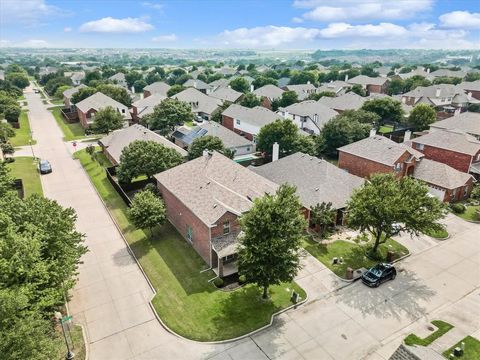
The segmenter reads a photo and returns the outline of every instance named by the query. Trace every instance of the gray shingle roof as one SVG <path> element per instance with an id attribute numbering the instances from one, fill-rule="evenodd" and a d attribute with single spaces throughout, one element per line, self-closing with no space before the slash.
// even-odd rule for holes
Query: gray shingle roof
<path id="1" fill-rule="evenodd" d="M 476 136 L 480 136 L 480 113 L 469 112 L 465 112 L 454 116 L 434 123 L 430 125 L 430 129 L 457 129 Z"/>
<path id="2" fill-rule="evenodd" d="M 63 95 L 67 98 L 69 99 L 76 93 L 81 89 L 87 87 L 86 85 L 82 84 L 79 85 L 79 86 L 68 89 L 63 92 Z"/>
<path id="3" fill-rule="evenodd" d="M 153 113 L 153 110 L 156 105 L 160 104 L 163 100 L 167 98 L 167 97 L 159 93 L 155 93 L 145 98 L 139 100 L 132 103 L 132 107 L 136 107 L 137 109 L 137 116 L 141 118 L 145 115 L 148 114 Z"/>
<path id="4" fill-rule="evenodd" d="M 192 87 L 196 89 L 206 90 L 207 89 L 211 89 L 211 85 L 204 82 L 204 81 L 197 79 L 188 79 L 187 81 L 183 83 L 183 86 L 186 87 Z"/>
<path id="5" fill-rule="evenodd" d="M 458 87 L 465 90 L 466 91 L 480 91 L 480 80 L 476 80 L 478 81 L 468 82 L 463 82 L 459 84 L 458 83 Z"/>
<path id="6" fill-rule="evenodd" d="M 175 150 L 185 158 L 188 154 L 186 151 L 160 135 L 150 130 L 139 124 L 135 124 L 131 126 L 123 129 L 114 131 L 101 139 L 99 141 L 107 150 L 113 159 L 118 163 L 120 162 L 120 157 L 122 150 L 132 142 L 136 140 L 154 141 Z"/>
<path id="7" fill-rule="evenodd" d="M 260 106 L 257 106 L 253 108 L 249 108 L 235 104 L 231 104 L 227 109 L 222 112 L 222 116 L 223 115 L 236 119 L 238 119 L 244 122 L 261 127 L 275 121 L 275 120 L 280 118 L 280 116 L 268 109 Z"/>
<path id="8" fill-rule="evenodd" d="M 459 171 L 445 164 L 424 158 L 417 163 L 414 170 L 413 177 L 417 179 L 422 180 L 430 184 L 438 186 L 447 189 L 455 189 L 464 185 L 468 182 L 472 175 Z"/>
<path id="9" fill-rule="evenodd" d="M 289 91 L 294 91 L 297 95 L 299 100 L 303 100 L 308 97 L 311 93 L 315 93 L 316 89 L 315 85 L 309 84 L 298 84 L 294 85 L 288 85 L 284 88 Z"/>
<path id="10" fill-rule="evenodd" d="M 327 122 L 338 114 L 338 113 L 325 105 L 321 101 L 307 100 L 299 103 L 295 103 L 284 108 L 278 109 L 281 111 L 288 111 L 288 113 L 304 117 L 308 117 L 313 120 L 314 120 L 316 114 L 318 119 L 316 124 L 320 130 L 325 124 Z"/>
<path id="11" fill-rule="evenodd" d="M 403 144 L 399 144 L 383 136 L 375 135 L 375 136 L 366 138 L 348 145 L 339 148 L 338 150 L 370 160 L 390 166 L 393 166 L 398 159 L 406 152 L 408 152 L 416 158 L 421 158 L 423 154 Z"/>
<path id="12" fill-rule="evenodd" d="M 234 148 L 242 146 L 254 146 L 253 142 L 243 137 L 223 126 L 217 123 L 212 121 L 208 122 L 204 122 L 198 126 L 203 129 L 207 130 L 207 135 L 215 136 L 220 138 L 226 148 Z"/>
<path id="13" fill-rule="evenodd" d="M 261 97 L 266 97 L 271 100 L 273 100 L 277 99 L 281 97 L 284 91 L 284 90 L 276 86 L 271 84 L 267 84 L 253 91 L 254 94 Z"/>
<path id="14" fill-rule="evenodd" d="M 327 202 L 331 202 L 336 209 L 344 208 L 354 189 L 360 187 L 364 181 L 363 179 L 347 172 L 326 161 L 299 152 L 259 167 L 252 167 L 253 171 L 278 184 L 288 183 L 297 187 L 297 192 L 304 206 L 311 208 L 318 203 Z"/>
<path id="15" fill-rule="evenodd" d="M 243 94 L 243 93 L 234 90 L 228 87 L 223 87 L 225 88 L 220 88 L 216 90 L 209 95 L 212 97 L 217 98 L 223 101 L 234 102 L 238 100 Z"/>
<path id="16" fill-rule="evenodd" d="M 442 130 L 432 131 L 425 135 L 416 138 L 412 140 L 412 143 L 417 143 L 466 154 L 473 156 L 480 151 L 480 142 L 475 137 L 457 129 L 453 129 L 449 130 Z"/>
<path id="17" fill-rule="evenodd" d="M 84 113 L 91 109 L 99 110 L 110 106 L 117 110 L 122 114 L 125 119 L 131 119 L 130 114 L 127 107 L 119 102 L 100 92 L 96 92 L 96 93 L 77 103 L 76 105 L 77 109 L 79 109 Z M 125 110 L 123 113 L 119 110 Z"/>
<path id="18" fill-rule="evenodd" d="M 449 84 L 438 84 L 434 85 L 425 87 L 424 86 L 420 86 L 402 95 L 408 97 L 421 98 L 419 97 L 435 98 L 439 98 L 452 97 L 456 94 L 462 93 L 464 92 L 455 85 Z M 437 96 L 437 90 L 439 91 Z"/>
<path id="19" fill-rule="evenodd" d="M 342 111 L 345 110 L 357 110 L 361 108 L 365 101 L 369 100 L 368 98 L 362 97 L 352 92 L 350 92 L 343 95 L 336 97 L 323 97 L 319 99 L 319 102 L 327 106 L 332 109 L 337 109 Z"/>
<path id="20" fill-rule="evenodd" d="M 170 85 L 167 84 L 163 82 L 155 82 L 151 84 L 144 87 L 144 91 L 148 91 L 152 94 L 160 94 L 166 97 L 167 95 L 168 90 L 170 89 Z"/>
<path id="21" fill-rule="evenodd" d="M 192 112 L 201 112 L 207 114 L 212 114 L 223 102 L 219 99 L 214 98 L 207 95 L 194 88 L 190 87 L 174 95 L 173 98 L 189 103 L 192 107 Z"/>
<path id="22" fill-rule="evenodd" d="M 260 197 L 267 193 L 273 194 L 277 190 L 277 185 L 252 171 L 238 164 L 217 152 L 213 152 L 211 156 L 202 156 L 156 175 L 157 181 L 167 188 L 170 192 L 208 226 L 212 226 L 224 213 L 229 212 L 239 215 L 251 208 L 253 199 Z"/>
<path id="23" fill-rule="evenodd" d="M 368 85 L 383 85 L 387 80 L 388 82 L 388 78 L 380 77 L 371 77 L 363 75 L 359 75 L 355 77 L 347 81 L 347 82 L 351 84 Z"/>

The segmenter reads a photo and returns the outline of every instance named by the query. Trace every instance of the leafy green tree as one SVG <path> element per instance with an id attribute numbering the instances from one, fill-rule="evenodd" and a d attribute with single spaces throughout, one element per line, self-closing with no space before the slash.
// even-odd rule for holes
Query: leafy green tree
<path id="1" fill-rule="evenodd" d="M 102 76 L 99 71 L 87 71 L 85 76 L 85 80 L 84 80 L 86 85 L 89 86 L 91 81 L 98 80 L 102 80 Z M 110 75 L 111 76 L 114 74 Z"/>
<path id="2" fill-rule="evenodd" d="M 117 101 L 130 108 L 132 99 L 125 88 L 119 86 L 108 84 L 102 84 L 97 86 L 97 90 Z"/>
<path id="3" fill-rule="evenodd" d="M 372 254 L 376 254 L 378 246 L 401 231 L 416 235 L 433 231 L 438 231 L 443 227 L 438 222 L 444 215 L 445 205 L 435 197 L 430 196 L 426 185 L 408 176 L 398 179 L 392 174 L 375 174 L 360 188 L 355 190 L 348 204 L 349 213 L 348 218 L 348 225 L 356 230 L 367 231 L 372 235 L 374 243 L 371 250 Z"/>
<path id="4" fill-rule="evenodd" d="M 4 122 L 0 122 L 0 143 L 2 143 L 8 141 L 8 138 L 15 136 L 15 132 L 13 128 L 10 124 Z"/>
<path id="5" fill-rule="evenodd" d="M 142 78 L 142 74 L 137 71 L 130 71 L 125 75 L 125 79 L 129 88 L 130 88 L 134 85 L 135 81 L 141 80 Z"/>
<path id="6" fill-rule="evenodd" d="M 189 160 L 191 160 L 202 156 L 204 150 L 217 151 L 223 153 L 225 152 L 225 148 L 223 142 L 219 137 L 207 135 L 195 139 L 189 147 L 188 152 L 188 156 Z"/>
<path id="7" fill-rule="evenodd" d="M 335 92 L 329 91 L 321 91 L 323 92 L 315 93 L 311 93 L 307 98 L 307 100 L 313 100 L 317 101 L 321 98 L 326 96 L 327 97 L 334 97 L 336 96 Z"/>
<path id="8" fill-rule="evenodd" d="M 7 193 L 12 191 L 13 190 L 14 180 L 10 175 L 10 171 L 5 162 L 0 162 L 0 199 L 4 198 Z"/>
<path id="9" fill-rule="evenodd" d="M 59 86 L 55 92 L 54 95 L 56 98 L 63 99 L 63 92 L 71 88 L 71 86 L 67 85 L 62 85 L 64 86 Z"/>
<path id="10" fill-rule="evenodd" d="M 163 171 L 169 169 L 182 163 L 184 158 L 174 149 L 168 148 L 161 144 L 153 141 L 149 141 L 135 140 L 123 149 L 120 158 L 120 164 L 117 169 L 117 176 L 120 182 L 125 183 L 129 183 L 134 179 L 140 176 L 144 175 L 150 178 L 154 175 Z"/>
<path id="11" fill-rule="evenodd" d="M 114 130 L 119 129 L 123 127 L 125 121 L 122 116 L 117 110 L 110 106 L 101 109 L 95 114 L 92 126 L 92 130 L 97 133 L 107 134 Z"/>
<path id="12" fill-rule="evenodd" d="M 402 122 L 404 119 L 404 111 L 400 101 L 387 97 L 381 98 L 368 100 L 363 104 L 361 109 L 367 111 L 373 112 L 380 116 L 380 124 L 387 122 L 385 121 Z"/>
<path id="13" fill-rule="evenodd" d="M 270 159 L 272 155 L 272 147 L 276 141 L 279 145 L 279 157 L 283 157 L 304 149 L 299 149 L 299 147 L 304 145 L 307 140 L 301 139 L 307 136 L 299 135 L 298 127 L 290 120 L 284 120 L 278 119 L 276 121 L 266 125 L 261 128 L 256 139 L 257 146 L 257 150 L 266 154 Z"/>
<path id="14" fill-rule="evenodd" d="M 435 109 L 429 105 L 425 104 L 419 104 L 414 107 L 409 116 L 408 123 L 415 127 L 417 131 L 422 131 L 428 129 L 430 124 L 431 124 L 437 120 Z"/>
<path id="15" fill-rule="evenodd" d="M 22 89 L 26 88 L 29 84 L 29 80 L 27 74 L 24 72 L 12 72 L 7 74 L 5 78 L 9 81 L 15 86 L 21 89 Z"/>
<path id="16" fill-rule="evenodd" d="M 177 85 L 182 85 L 190 79 L 192 79 L 192 76 L 188 74 L 184 74 L 176 78 L 175 83 Z"/>
<path id="17" fill-rule="evenodd" d="M 239 92 L 246 93 L 250 90 L 250 85 L 248 81 L 244 78 L 242 77 L 238 77 L 230 81 L 229 86 L 230 84 L 231 88 Z"/>
<path id="18" fill-rule="evenodd" d="M 133 87 L 134 85 L 135 92 L 139 93 L 143 91 L 144 87 L 147 86 L 147 82 L 145 80 L 141 79 L 135 81 Z"/>
<path id="19" fill-rule="evenodd" d="M 298 102 L 298 96 L 296 92 L 294 91 L 285 91 L 284 93 L 283 91 L 281 98 L 280 98 L 278 103 L 279 107 L 286 107 L 295 103 Z"/>
<path id="20" fill-rule="evenodd" d="M 431 82 L 427 79 L 425 77 L 418 75 L 412 76 L 414 77 L 409 78 L 404 81 L 404 87 L 403 92 L 407 92 L 412 90 L 420 86 L 430 86 Z"/>
<path id="21" fill-rule="evenodd" d="M 462 82 L 462 78 L 456 77 L 449 77 L 445 76 L 443 77 L 438 77 L 433 80 L 433 84 L 451 84 L 456 85 L 461 83 Z"/>
<path id="22" fill-rule="evenodd" d="M 223 122 L 222 121 L 222 114 L 231 104 L 228 102 L 226 102 L 220 106 L 212 113 L 211 120 L 212 121 L 219 123 Z"/>
<path id="23" fill-rule="evenodd" d="M 255 64 L 251 63 L 247 66 L 246 70 L 250 72 L 254 70 L 255 70 Z"/>
<path id="24" fill-rule="evenodd" d="M 322 202 L 323 203 L 318 203 L 311 209 L 310 214 L 310 219 L 311 223 L 319 227 L 319 232 L 321 236 L 325 229 L 335 223 L 336 215 L 336 210 L 333 206 L 331 202 L 326 203 Z"/>
<path id="25" fill-rule="evenodd" d="M 356 121 L 363 124 L 369 124 L 371 125 L 378 124 L 380 120 L 380 116 L 375 113 L 360 109 L 358 110 L 346 110 L 342 112 L 339 116 L 348 118 L 351 121 Z"/>
<path id="26" fill-rule="evenodd" d="M 358 95 L 363 97 L 367 96 L 367 92 L 362 86 L 358 84 L 354 84 L 351 88 L 346 91 L 348 92 L 352 92 Z"/>
<path id="27" fill-rule="evenodd" d="M 261 104 L 261 99 L 253 93 L 251 92 L 249 92 L 245 94 L 240 102 L 240 105 L 250 108 L 251 108 L 262 105 Z"/>
<path id="28" fill-rule="evenodd" d="M 0 143 L 0 148 L 2 151 L 4 155 L 13 155 L 15 151 L 15 150 L 13 146 L 10 142 L 4 142 Z"/>
<path id="29" fill-rule="evenodd" d="M 470 104 L 468 107 L 468 111 L 473 112 L 480 113 L 480 104 L 476 103 L 477 104 Z"/>
<path id="30" fill-rule="evenodd" d="M 71 102 L 72 104 L 76 104 L 81 101 L 89 97 L 98 91 L 96 90 L 98 89 L 91 87 L 80 88 L 75 94 L 73 94 L 71 98 Z"/>
<path id="31" fill-rule="evenodd" d="M 292 73 L 290 78 L 289 85 L 302 84 L 307 84 L 309 81 L 312 85 L 317 83 L 317 77 L 315 72 L 311 71 L 296 71 Z"/>
<path id="32" fill-rule="evenodd" d="M 269 286 L 293 280 L 300 268 L 299 252 L 304 231 L 307 225 L 306 221 L 300 211 L 302 207 L 298 197 L 295 193 L 296 188 L 288 185 L 282 185 L 275 194 L 269 194 L 254 200 L 252 208 L 239 219 L 244 233 L 240 240 L 238 258 L 239 274 L 246 277 L 247 282 L 256 284 L 263 289 L 263 299 L 268 298 L 268 290 Z"/>
<path id="33" fill-rule="evenodd" d="M 166 210 L 163 201 L 151 191 L 147 190 L 143 190 L 135 194 L 130 207 L 127 212 L 128 217 L 137 228 L 143 229 L 147 228 L 150 230 L 150 234 L 153 235 L 153 228 L 164 224 L 166 219 Z"/>
<path id="34" fill-rule="evenodd" d="M 471 82 L 475 81 L 480 80 L 480 72 L 469 72 L 471 73 L 467 73 L 467 75 L 465 77 L 465 81 L 467 82 Z"/>
<path id="35" fill-rule="evenodd" d="M 175 85 L 171 86 L 167 92 L 167 96 L 170 97 L 171 97 L 184 90 L 186 88 L 181 85 L 176 84 L 178 85 Z"/>
<path id="36" fill-rule="evenodd" d="M 373 77 L 378 77 L 379 75 L 379 73 L 375 71 L 374 67 L 373 67 L 370 65 L 366 65 L 361 68 L 361 74 L 366 76 Z"/>
<path id="37" fill-rule="evenodd" d="M 10 122 L 18 122 L 21 112 L 21 108 L 16 104 L 14 105 L 9 105 L 5 108 L 4 112 L 4 116 L 7 121 Z"/>
<path id="38" fill-rule="evenodd" d="M 387 92 L 389 95 L 393 95 L 400 94 L 404 93 L 405 84 L 403 80 L 401 79 L 392 79 L 389 84 L 388 87 Z"/>
<path id="39" fill-rule="evenodd" d="M 56 77 L 49 80 L 47 82 L 44 87 L 45 91 L 50 95 L 54 95 L 59 87 L 66 86 L 71 86 L 72 82 L 70 78 L 65 77 L 61 76 L 63 77 Z"/>
<path id="40" fill-rule="evenodd" d="M 171 133 L 178 124 L 194 120 L 194 115 L 191 108 L 191 105 L 185 102 L 171 98 L 167 98 L 154 107 L 153 113 L 146 115 L 144 118 L 150 129 L 154 130 L 158 130 L 165 135 Z"/>
<path id="41" fill-rule="evenodd" d="M 259 88 L 268 84 L 272 84 L 273 85 L 278 86 L 278 81 L 274 78 L 262 76 L 260 76 L 252 82 L 252 84 L 254 87 L 255 88 Z"/>

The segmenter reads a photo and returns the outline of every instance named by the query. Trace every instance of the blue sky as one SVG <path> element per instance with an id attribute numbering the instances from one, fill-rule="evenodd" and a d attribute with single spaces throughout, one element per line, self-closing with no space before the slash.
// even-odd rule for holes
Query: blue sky
<path id="1" fill-rule="evenodd" d="M 0 46 L 45 47 L 78 47 L 213 48 L 321 49 L 396 48 L 419 48 L 480 49 L 480 0 L 270 0 L 214 0 L 151 0 L 145 1 L 115 0 L 0 0 Z"/>

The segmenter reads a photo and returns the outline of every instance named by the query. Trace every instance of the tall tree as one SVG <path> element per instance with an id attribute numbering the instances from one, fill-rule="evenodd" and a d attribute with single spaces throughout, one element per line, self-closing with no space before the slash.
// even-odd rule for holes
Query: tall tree
<path id="1" fill-rule="evenodd" d="M 118 129 L 122 128 L 125 121 L 123 117 L 117 110 L 110 106 L 99 110 L 95 115 L 94 120 L 92 126 L 92 130 L 98 133 L 103 133 L 107 134 L 112 131 Z"/>
<path id="2" fill-rule="evenodd" d="M 89 97 L 98 91 L 97 90 L 97 89 L 93 87 L 87 87 L 79 89 L 75 94 L 72 95 L 71 102 L 72 104 L 76 104 L 81 101 Z"/>
<path id="3" fill-rule="evenodd" d="M 399 180 L 392 174 L 375 174 L 360 188 L 355 190 L 348 204 L 349 213 L 348 218 L 348 225 L 354 229 L 362 231 L 368 231 L 373 237 L 373 245 L 371 252 L 376 255 L 378 246 L 401 231 L 416 235 L 433 231 L 438 231 L 443 227 L 437 221 L 444 217 L 445 205 L 436 198 L 431 196 L 426 185 L 408 176 L 404 177 Z"/>
<path id="4" fill-rule="evenodd" d="M 154 112 L 144 117 L 144 119 L 151 130 L 158 130 L 165 135 L 172 132 L 176 126 L 184 122 L 193 121 L 194 117 L 190 104 L 176 99 L 168 98 L 154 107 Z"/>
<path id="5" fill-rule="evenodd" d="M 282 185 L 275 194 L 268 194 L 260 198 L 255 199 L 252 208 L 239 219 L 244 233 L 240 240 L 238 258 L 239 273 L 246 277 L 247 282 L 256 284 L 263 289 L 263 298 L 268 298 L 268 290 L 269 286 L 293 280 L 300 268 L 299 252 L 304 231 L 307 225 L 306 221 L 300 211 L 301 205 L 294 186 Z"/>
<path id="6" fill-rule="evenodd" d="M 336 216 L 336 210 L 337 209 L 333 208 L 331 201 L 327 203 L 323 202 L 322 203 L 318 203 L 312 208 L 310 212 L 310 216 L 311 222 L 319 227 L 319 232 L 321 236 L 325 229 L 330 225 L 334 224 Z"/>
<path id="7" fill-rule="evenodd" d="M 150 230 L 150 234 L 153 235 L 153 228 L 156 226 L 163 225 L 166 219 L 166 210 L 163 201 L 151 191 L 147 190 L 143 190 L 135 194 L 130 207 L 127 212 L 127 215 L 136 227 L 142 229 L 148 228 Z"/>
<path id="8" fill-rule="evenodd" d="M 375 113 L 380 116 L 380 123 L 382 124 L 387 121 L 400 122 L 404 121 L 404 112 L 400 101 L 394 99 L 389 97 L 385 97 L 376 99 L 368 100 L 363 104 L 361 109 Z"/>
<path id="9" fill-rule="evenodd" d="M 230 81 L 229 86 L 230 84 L 231 88 L 239 92 L 246 93 L 250 90 L 250 85 L 248 81 L 244 78 L 242 77 L 238 77 Z"/>
<path id="10" fill-rule="evenodd" d="M 261 99 L 253 93 L 251 92 L 249 92 L 244 95 L 242 100 L 240 101 L 240 105 L 250 108 L 251 108 L 262 105 L 261 104 Z"/>
<path id="11" fill-rule="evenodd" d="M 270 84 L 277 86 L 278 86 L 278 82 L 275 78 L 263 76 L 259 76 L 259 77 L 255 79 L 252 83 L 252 84 L 255 88 L 259 88 L 265 85 Z"/>
<path id="12" fill-rule="evenodd" d="M 126 89 L 120 86 L 118 86 L 110 84 L 101 84 L 96 87 L 98 91 L 99 91 L 117 101 L 128 107 L 132 106 L 131 105 L 131 98 Z"/>
<path id="13" fill-rule="evenodd" d="M 171 97 L 180 92 L 186 89 L 181 85 L 172 85 L 167 92 L 167 96 L 170 97 Z"/>
<path id="14" fill-rule="evenodd" d="M 437 118 L 435 109 L 431 106 L 427 104 L 419 104 L 414 107 L 409 116 L 408 123 L 415 127 L 417 131 L 421 131 L 429 129 L 429 125 L 435 122 Z"/>
<path id="15" fill-rule="evenodd" d="M 283 92 L 281 97 L 278 102 L 278 106 L 281 107 L 286 107 L 295 103 L 298 102 L 298 96 L 296 92 L 294 91 L 287 91 Z"/>
<path id="16" fill-rule="evenodd" d="M 290 120 L 284 120 L 278 119 L 276 121 L 266 125 L 261 128 L 257 136 L 256 141 L 258 151 L 266 153 L 268 157 L 272 157 L 272 148 L 274 143 L 278 142 L 280 151 L 279 156 L 282 157 L 292 154 L 299 151 L 298 146 L 300 135 L 298 131 L 298 127 Z"/>
<path id="17" fill-rule="evenodd" d="M 21 89 L 22 89 L 26 88 L 29 84 L 29 80 L 27 74 L 24 72 L 11 72 L 13 73 L 8 73 L 6 76 L 6 80 L 10 81 L 13 85 Z"/>
<path id="18" fill-rule="evenodd" d="M 204 150 L 217 151 L 225 154 L 230 155 L 226 150 L 222 141 L 219 137 L 207 135 L 195 139 L 189 147 L 188 152 L 188 158 L 191 160 L 202 156 Z"/>

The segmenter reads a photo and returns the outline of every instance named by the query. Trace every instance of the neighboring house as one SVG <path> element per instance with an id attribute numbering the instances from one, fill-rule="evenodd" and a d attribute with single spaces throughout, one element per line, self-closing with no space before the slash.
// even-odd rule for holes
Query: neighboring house
<path id="1" fill-rule="evenodd" d="M 380 77 L 384 77 L 384 78 L 388 77 L 388 74 L 393 71 L 392 70 L 391 67 L 387 66 L 383 66 L 373 69 L 378 73 Z"/>
<path id="2" fill-rule="evenodd" d="M 343 224 L 345 219 L 344 214 L 347 202 L 350 198 L 354 190 L 358 188 L 364 183 L 364 179 L 349 173 L 324 160 L 299 152 L 258 167 L 249 167 L 254 171 L 260 175 L 280 185 L 286 183 L 295 186 L 298 195 L 304 207 L 303 212 L 309 221 L 311 217 L 310 211 L 317 204 L 326 203 L 331 202 L 333 207 L 337 212 L 335 224 Z"/>
<path id="3" fill-rule="evenodd" d="M 204 82 L 204 81 L 197 79 L 189 79 L 181 85 L 187 88 L 190 87 L 194 88 L 203 93 L 207 95 L 209 95 L 213 90 L 211 85 Z"/>
<path id="4" fill-rule="evenodd" d="M 365 102 L 365 101 L 369 100 L 368 97 L 364 97 L 360 96 L 353 92 L 349 92 L 343 95 L 335 97 L 327 97 L 325 96 L 319 99 L 318 101 L 323 104 L 329 108 L 341 113 L 346 110 L 357 110 L 361 108 Z"/>
<path id="5" fill-rule="evenodd" d="M 128 85 L 125 76 L 125 74 L 121 72 L 117 73 L 108 78 L 108 80 L 112 81 L 113 83 L 117 84 L 122 87 L 127 88 L 128 88 Z"/>
<path id="6" fill-rule="evenodd" d="M 132 103 L 132 108 L 131 110 L 132 114 L 132 118 L 136 123 L 146 115 L 153 113 L 154 107 L 160 103 L 167 98 L 167 97 L 159 93 L 154 93 L 154 94 L 144 98 L 136 101 Z"/>
<path id="7" fill-rule="evenodd" d="M 331 92 L 335 93 L 336 96 L 340 96 L 345 94 L 347 89 L 351 88 L 352 85 L 344 81 L 338 80 L 336 81 L 332 81 L 328 83 L 325 83 L 318 87 L 316 92 L 318 93 L 325 92 Z"/>
<path id="8" fill-rule="evenodd" d="M 411 146 L 418 151 L 424 154 L 425 158 L 444 163 L 458 170 L 466 173 L 471 172 L 476 172 L 475 169 L 480 170 L 480 141 L 471 135 L 456 129 L 450 130 L 437 130 L 411 140 Z"/>
<path id="9" fill-rule="evenodd" d="M 420 103 L 423 103 L 434 106 L 439 108 L 444 107 L 449 107 L 465 109 L 471 103 L 478 103 L 478 100 L 468 96 L 461 88 L 456 85 L 448 84 L 439 84 L 426 87 L 420 86 L 402 95 L 402 102 L 408 105 L 414 106 Z"/>
<path id="10" fill-rule="evenodd" d="M 439 162 L 426 159 L 422 153 L 404 144 L 397 143 L 385 137 L 376 135 L 339 148 L 339 159 L 338 166 L 353 174 L 366 178 L 375 173 L 394 173 L 398 179 L 408 175 L 425 182 L 429 189 L 429 193 L 446 202 L 452 202 L 468 198 L 472 189 L 473 179 L 470 175 Z"/>
<path id="11" fill-rule="evenodd" d="M 195 139 L 205 136 L 215 136 L 221 139 L 225 147 L 226 148 L 234 152 L 236 158 L 240 158 L 245 159 L 247 154 L 248 155 L 255 153 L 255 144 L 251 141 L 239 135 L 233 131 L 217 123 L 211 121 L 200 124 L 192 129 L 180 128 L 175 131 L 172 135 L 174 139 L 175 144 L 185 149 L 188 149 Z"/>
<path id="12" fill-rule="evenodd" d="M 40 67 L 39 72 L 39 76 L 47 75 L 50 74 L 58 72 L 59 69 L 56 67 L 52 67 L 47 66 L 43 67 Z"/>
<path id="13" fill-rule="evenodd" d="M 480 80 L 476 80 L 478 81 L 468 82 L 463 82 L 457 85 L 457 87 L 463 90 L 467 95 L 467 97 L 472 97 L 478 100 L 480 100 Z"/>
<path id="14" fill-rule="evenodd" d="M 438 69 L 438 70 L 431 72 L 430 75 L 435 78 L 440 77 L 453 77 L 462 78 L 462 79 L 466 76 L 467 72 L 466 71 L 458 70 L 458 71 L 446 69 Z"/>
<path id="15" fill-rule="evenodd" d="M 174 95 L 173 98 L 189 103 L 192 107 L 192 110 L 196 115 L 204 120 L 210 120 L 212 115 L 216 109 L 222 105 L 222 100 L 206 95 L 198 90 L 192 87 L 190 87 Z"/>
<path id="16" fill-rule="evenodd" d="M 266 125 L 275 121 L 279 116 L 274 112 L 266 108 L 259 106 L 252 108 L 244 107 L 236 104 L 232 104 L 227 109 L 222 112 L 222 125 L 254 142 L 255 142 L 255 138 L 258 134 L 261 128 Z"/>
<path id="17" fill-rule="evenodd" d="M 283 77 L 277 80 L 277 84 L 279 88 L 282 88 L 288 85 L 290 81 L 290 78 L 288 77 Z"/>
<path id="18" fill-rule="evenodd" d="M 124 148 L 134 141 L 138 140 L 149 141 L 153 141 L 175 150 L 185 158 L 188 154 L 185 150 L 168 140 L 164 137 L 154 132 L 139 124 L 135 124 L 131 126 L 123 129 L 114 131 L 99 140 L 99 144 L 101 147 L 103 152 L 113 165 L 115 166 L 119 165 L 121 154 Z"/>
<path id="19" fill-rule="evenodd" d="M 384 77 L 371 77 L 363 75 L 359 75 L 347 81 L 349 84 L 356 85 L 360 85 L 370 93 L 386 93 L 389 83 L 389 79 Z"/>
<path id="20" fill-rule="evenodd" d="M 63 92 L 63 99 L 65 107 L 71 108 L 74 105 L 71 103 L 71 99 L 73 95 L 77 93 L 80 89 L 87 87 L 87 86 L 83 84 L 79 85 L 79 86 L 68 89 Z"/>
<path id="21" fill-rule="evenodd" d="M 70 78 L 72 82 L 73 85 L 76 86 L 80 85 L 82 80 L 85 78 L 85 72 L 83 71 L 76 71 L 74 72 L 66 72 L 65 71 L 64 76 Z"/>
<path id="22" fill-rule="evenodd" d="M 222 88 L 216 89 L 216 90 L 210 93 L 210 96 L 221 100 L 224 102 L 234 103 L 238 101 L 243 97 L 243 93 L 236 91 L 229 87 L 224 87 Z"/>
<path id="23" fill-rule="evenodd" d="M 276 86 L 271 84 L 267 84 L 253 91 L 254 94 L 262 98 L 262 106 L 269 109 L 272 109 L 272 102 L 281 98 L 283 93 L 284 93 L 284 90 Z"/>
<path id="24" fill-rule="evenodd" d="M 108 107 L 112 107 L 120 113 L 126 121 L 125 125 L 127 125 L 129 120 L 131 120 L 131 116 L 129 110 L 126 106 L 107 96 L 100 92 L 97 92 L 89 97 L 77 103 L 76 106 L 78 117 L 81 124 L 84 128 L 88 128 L 93 122 L 96 112 L 104 108 Z"/>
<path id="25" fill-rule="evenodd" d="M 214 91 L 221 88 L 226 88 L 229 86 L 230 80 L 231 79 L 220 78 L 222 79 L 220 79 L 213 81 L 210 83 L 208 84 L 212 87 L 212 91 Z"/>
<path id="26" fill-rule="evenodd" d="M 151 84 L 144 87 L 143 92 L 145 98 L 146 98 L 154 94 L 159 94 L 165 97 L 167 97 L 167 93 L 171 86 L 163 82 L 155 82 Z"/>
<path id="27" fill-rule="evenodd" d="M 399 73 L 393 76 L 392 75 L 392 79 L 398 78 L 402 80 L 406 80 L 412 77 L 417 76 L 421 76 L 425 78 L 430 81 L 431 81 L 435 78 L 430 74 L 430 69 L 426 69 L 426 70 L 422 67 L 417 67 L 417 68 L 407 73 Z"/>
<path id="28" fill-rule="evenodd" d="M 311 134 L 316 134 L 318 135 L 323 127 L 327 122 L 338 114 L 337 112 L 331 109 L 319 101 L 307 100 L 299 103 L 295 103 L 285 108 L 281 108 L 276 112 L 279 114 L 285 119 L 290 119 L 296 124 L 298 128 L 303 130 Z"/>
<path id="29" fill-rule="evenodd" d="M 294 91 L 297 95 L 299 100 L 301 101 L 306 99 L 310 95 L 316 92 L 316 87 L 312 84 L 309 81 L 307 84 L 289 85 L 288 85 L 283 88 L 287 91 Z"/>
<path id="30" fill-rule="evenodd" d="M 237 238 L 241 230 L 238 218 L 245 212 L 251 209 L 254 199 L 261 197 L 268 193 L 273 194 L 278 186 L 274 183 L 224 156 L 217 152 L 210 153 L 206 151 L 203 156 L 180 165 L 156 175 L 158 186 L 167 210 L 167 218 L 178 231 L 193 247 L 220 278 L 238 272 L 236 261 L 237 247 Z"/>
<path id="31" fill-rule="evenodd" d="M 467 133 L 473 136 L 478 140 L 480 140 L 480 113 L 468 112 L 464 112 L 444 120 L 438 121 L 430 124 L 430 131 L 441 130 L 456 129 Z"/>
<path id="32" fill-rule="evenodd" d="M 238 72 L 236 68 L 228 67 L 221 67 L 223 68 L 216 69 L 215 72 L 222 75 L 223 76 L 232 76 L 237 74 Z"/>

